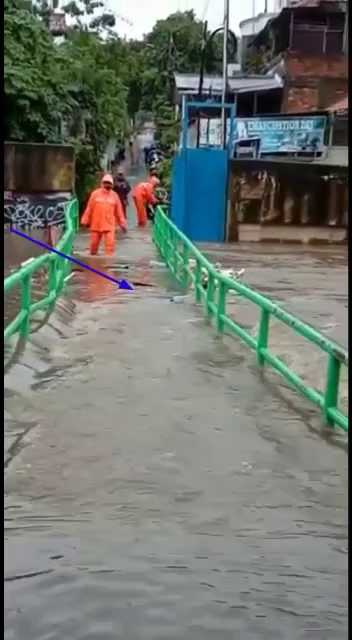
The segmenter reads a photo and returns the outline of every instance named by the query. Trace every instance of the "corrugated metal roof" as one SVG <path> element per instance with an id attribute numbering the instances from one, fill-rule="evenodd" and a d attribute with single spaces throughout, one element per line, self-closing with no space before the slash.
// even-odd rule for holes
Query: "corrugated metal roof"
<path id="1" fill-rule="evenodd" d="M 326 4 L 335 5 L 345 5 L 347 0 L 295 0 L 297 1 L 292 0 L 288 8 L 317 8 L 322 5 Z"/>
<path id="2" fill-rule="evenodd" d="M 249 77 L 245 78 L 230 78 L 228 82 L 230 90 L 236 93 L 241 93 L 259 91 L 265 91 L 273 89 L 279 89 L 283 87 L 283 81 L 278 74 L 274 76 L 263 76 L 259 78 L 257 77 L 253 78 Z"/>
<path id="3" fill-rule="evenodd" d="M 256 75 L 252 76 L 238 76 L 228 79 L 228 86 L 230 91 L 236 93 L 243 93 L 259 91 L 266 91 L 274 89 L 279 89 L 283 87 L 283 81 L 278 75 L 272 76 L 261 76 Z M 180 93 L 197 93 L 199 86 L 199 75 L 193 74 L 181 74 L 175 73 L 174 75 L 177 91 Z M 210 91 L 214 94 L 221 94 L 222 90 L 222 80 L 221 76 L 215 76 L 205 75 L 203 82 L 203 92 L 206 93 Z"/>

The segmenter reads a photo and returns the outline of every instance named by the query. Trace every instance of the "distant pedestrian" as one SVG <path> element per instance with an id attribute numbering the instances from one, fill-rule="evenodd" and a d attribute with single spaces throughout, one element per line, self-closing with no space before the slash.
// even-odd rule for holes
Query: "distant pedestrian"
<path id="1" fill-rule="evenodd" d="M 126 158 L 126 154 L 125 145 L 123 144 L 122 143 L 119 147 L 115 156 L 115 162 L 118 166 L 119 165 L 124 162 Z"/>
<path id="2" fill-rule="evenodd" d="M 102 239 L 104 240 L 105 255 L 113 255 L 115 250 L 115 234 L 117 224 L 125 233 L 127 230 L 127 225 L 122 206 L 119 196 L 113 190 L 113 179 L 111 175 L 107 174 L 102 178 L 101 187 L 93 191 L 89 199 L 81 220 L 82 224 L 88 226 L 90 230 L 90 254 L 95 256 L 98 252 L 99 245 Z"/>
<path id="3" fill-rule="evenodd" d="M 113 189 L 118 195 L 120 199 L 124 211 L 125 219 L 126 215 L 128 203 L 128 196 L 131 190 L 131 187 L 124 174 L 123 170 L 118 170 L 116 177 L 114 179 L 114 184 Z"/>
<path id="4" fill-rule="evenodd" d="M 135 160 L 134 153 L 134 139 L 132 135 L 129 140 L 129 149 L 130 161 L 131 165 L 134 165 Z"/>

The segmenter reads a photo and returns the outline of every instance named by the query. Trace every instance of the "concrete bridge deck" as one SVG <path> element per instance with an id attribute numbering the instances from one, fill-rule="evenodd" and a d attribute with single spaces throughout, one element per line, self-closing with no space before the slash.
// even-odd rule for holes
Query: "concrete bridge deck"
<path id="1" fill-rule="evenodd" d="M 75 272 L 50 321 L 32 337 L 5 377 L 5 580 L 5 640 L 119 639 L 124 640 L 243 640 L 344 640 L 347 636 L 347 458 L 344 450 L 325 441 L 281 398 L 274 395 L 253 364 L 252 357 L 240 343 L 218 339 L 191 301 L 171 302 L 177 290 L 166 269 L 152 263 L 157 259 L 148 231 L 133 230 L 119 243 L 117 259 L 94 258 L 95 266 L 144 284 L 129 295 L 89 272 Z M 86 261 L 86 240 L 84 233 L 77 238 L 76 250 Z"/>

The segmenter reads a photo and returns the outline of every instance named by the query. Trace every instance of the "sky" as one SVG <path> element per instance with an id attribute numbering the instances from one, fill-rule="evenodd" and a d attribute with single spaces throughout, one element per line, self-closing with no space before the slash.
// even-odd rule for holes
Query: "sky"
<path id="1" fill-rule="evenodd" d="M 179 10 L 183 11 L 193 9 L 199 19 L 207 19 L 209 23 L 209 28 L 213 29 L 221 26 L 223 20 L 224 0 L 106 0 L 106 7 L 122 17 L 117 22 L 117 31 L 121 37 L 134 38 L 140 38 L 146 33 L 151 31 L 156 21 L 165 18 L 171 13 Z M 254 4 L 256 15 L 264 9 L 264 0 L 230 0 L 230 28 L 238 34 L 239 30 L 238 26 L 241 21 L 252 16 Z M 273 0 L 269 0 L 268 5 L 269 12 L 273 4 Z M 133 24 L 127 24 L 126 20 Z"/>

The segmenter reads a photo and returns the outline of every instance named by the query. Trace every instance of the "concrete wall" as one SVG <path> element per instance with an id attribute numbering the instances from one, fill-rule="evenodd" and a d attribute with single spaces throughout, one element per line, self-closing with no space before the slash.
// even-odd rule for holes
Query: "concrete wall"
<path id="1" fill-rule="evenodd" d="M 241 224 L 239 227 L 239 242 L 270 242 L 312 244 L 345 244 L 347 241 L 347 231 L 343 229 L 327 228 L 314 226 L 304 227 L 294 225 L 284 228 L 273 225 L 264 227 L 259 225 Z"/>
<path id="2" fill-rule="evenodd" d="M 61 225 L 64 221 L 64 203 L 71 198 L 75 185 L 75 156 L 73 146 L 36 144 L 4 143 L 4 205 L 3 216 L 4 222 L 22 227 L 37 228 Z"/>
<path id="3" fill-rule="evenodd" d="M 4 147 L 4 190 L 20 193 L 36 193 L 73 192 L 75 183 L 75 158 L 73 146 L 60 145 L 30 144 L 5 142 Z"/>

